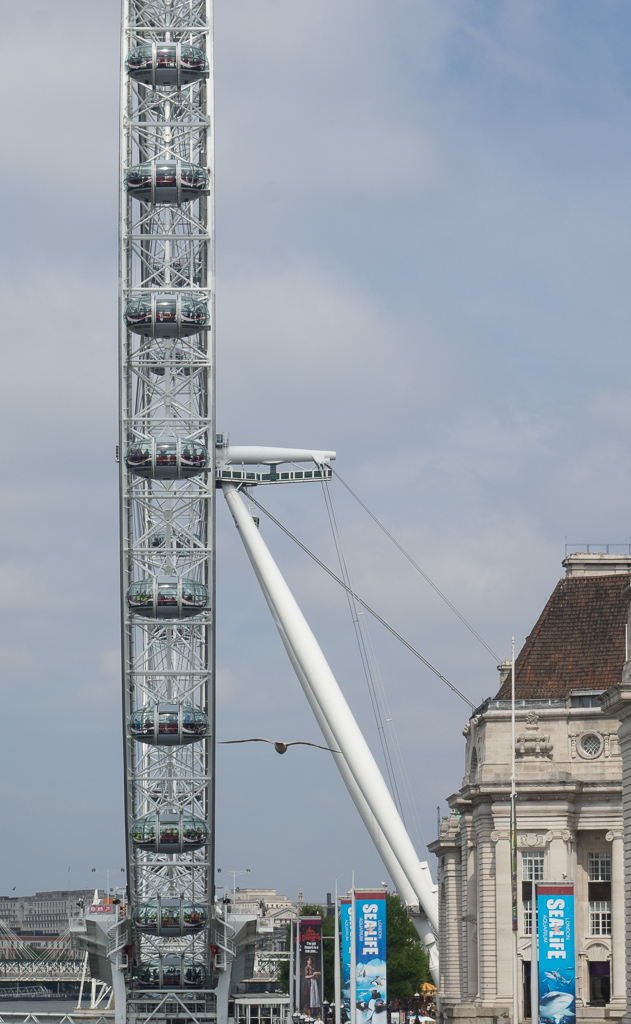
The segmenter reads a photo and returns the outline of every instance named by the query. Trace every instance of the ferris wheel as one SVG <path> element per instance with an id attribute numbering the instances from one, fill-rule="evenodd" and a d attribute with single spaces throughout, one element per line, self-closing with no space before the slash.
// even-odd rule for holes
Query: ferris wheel
<path id="1" fill-rule="evenodd" d="M 122 29 L 120 175 L 120 469 L 123 672 L 128 881 L 125 954 L 122 959 L 127 1020 L 194 1016 L 198 1020 L 215 1019 L 214 975 L 224 964 L 228 952 L 222 929 L 212 923 L 214 742 L 214 393 L 214 284 L 212 6 L 209 0 L 124 0 Z"/>
<path id="2" fill-rule="evenodd" d="M 124 900 L 114 901 L 108 914 L 85 915 L 83 947 L 93 954 L 95 968 L 114 991 L 116 1022 L 223 1021 L 234 948 L 225 914 L 213 901 L 215 716 L 214 647 L 216 495 L 223 492 L 298 678 L 352 798 L 400 894 L 411 910 L 436 974 L 437 896 L 427 865 L 420 862 L 380 772 L 319 647 L 263 541 L 240 493 L 253 486 L 328 481 L 335 453 L 304 449 L 231 446 L 216 434 L 214 403 L 214 144 L 212 0 L 123 0 L 120 96 L 120 284 L 119 339 L 121 579 L 126 822 L 128 887 Z"/>

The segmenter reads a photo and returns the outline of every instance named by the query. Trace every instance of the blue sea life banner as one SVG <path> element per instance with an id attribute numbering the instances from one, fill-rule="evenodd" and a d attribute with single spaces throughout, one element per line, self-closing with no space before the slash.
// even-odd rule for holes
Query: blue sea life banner
<path id="1" fill-rule="evenodd" d="M 356 1010 L 353 1024 L 386 1024 L 387 1017 L 386 934 L 386 898 L 383 890 L 379 892 L 356 891 L 355 895 L 357 980 L 356 985 Z"/>
<path id="2" fill-rule="evenodd" d="M 348 1020 L 351 1020 L 350 1011 L 350 975 L 351 953 L 351 900 L 343 898 L 340 901 L 340 907 L 341 921 L 340 925 L 341 941 L 342 965 L 342 994 L 343 1004 L 346 1010 Z"/>
<path id="3" fill-rule="evenodd" d="M 574 897 L 573 884 L 535 883 L 536 887 L 539 983 L 539 1017 L 541 1024 L 576 1024 L 575 982 L 576 972 L 574 922 Z"/>

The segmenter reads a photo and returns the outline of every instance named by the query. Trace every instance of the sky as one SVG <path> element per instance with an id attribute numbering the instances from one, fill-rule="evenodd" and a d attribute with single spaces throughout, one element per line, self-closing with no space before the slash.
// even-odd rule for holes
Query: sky
<path id="1" fill-rule="evenodd" d="M 234 442 L 336 449 L 336 469 L 502 659 L 521 647 L 561 573 L 566 545 L 629 543 L 629 350 L 631 7 L 623 0 L 321 0 L 215 0 L 218 427 Z M 119 638 L 116 331 L 119 6 L 114 0 L 2 3 L 4 104 L 0 291 L 4 320 L 0 407 L 5 435 L 0 586 L 2 893 L 90 886 L 124 864 Z M 296 746 L 281 758 L 266 744 L 218 747 L 216 863 L 241 883 L 320 901 L 335 884 L 372 886 L 388 880 L 328 754 Z M 318 728 L 296 681 L 225 505 L 218 505 L 218 740 L 260 736 L 321 742 Z M 357 591 L 476 705 L 498 690 L 497 664 L 336 480 L 330 489 Z M 370 635 L 413 796 L 405 821 L 423 859 L 450 794 L 462 783 L 466 705 L 377 624 L 369 622 Z M 289 581 L 378 760 L 379 740 L 345 594 L 263 516 L 261 531 Z M 262 487 L 255 496 L 332 568 L 337 558 L 321 486 Z"/>

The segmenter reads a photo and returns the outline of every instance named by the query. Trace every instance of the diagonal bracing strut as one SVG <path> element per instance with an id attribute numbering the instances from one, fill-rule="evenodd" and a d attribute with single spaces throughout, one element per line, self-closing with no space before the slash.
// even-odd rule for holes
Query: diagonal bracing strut
<path id="1" fill-rule="evenodd" d="M 434 935 L 438 928 L 437 894 L 427 864 L 421 864 L 379 769 L 332 672 L 312 632 L 233 483 L 222 482 L 225 497 L 290 659 L 328 745 L 337 747 L 341 754 L 333 754 L 345 783 L 390 874 L 406 903 L 417 904 L 429 927 L 419 920 L 417 926 L 427 947 L 435 945 Z M 433 963 L 435 969 L 435 950 L 431 950 Z"/>

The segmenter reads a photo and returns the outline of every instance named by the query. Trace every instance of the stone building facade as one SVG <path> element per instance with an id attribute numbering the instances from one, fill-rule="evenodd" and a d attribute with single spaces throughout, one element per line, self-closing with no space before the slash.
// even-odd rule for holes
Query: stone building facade
<path id="1" fill-rule="evenodd" d="M 564 561 L 565 571 L 516 661 L 516 747 L 518 862 L 518 938 L 520 1019 L 530 1018 L 530 975 L 533 881 L 574 881 L 576 898 L 577 1014 L 578 1019 L 620 1019 L 625 1009 L 624 861 L 621 794 L 622 772 L 617 719 L 602 711 L 598 696 L 619 682 L 626 657 L 628 603 L 622 593 L 630 578 L 631 558 L 600 555 L 571 555 Z M 512 968 L 510 806 L 511 731 L 510 664 L 500 665 L 500 691 L 477 709 L 465 727 L 465 773 L 460 790 L 449 798 L 451 817 L 443 820 L 439 838 L 429 848 L 437 855 L 440 916 L 440 1005 L 443 1018 L 492 1024 L 512 1016 Z"/>

